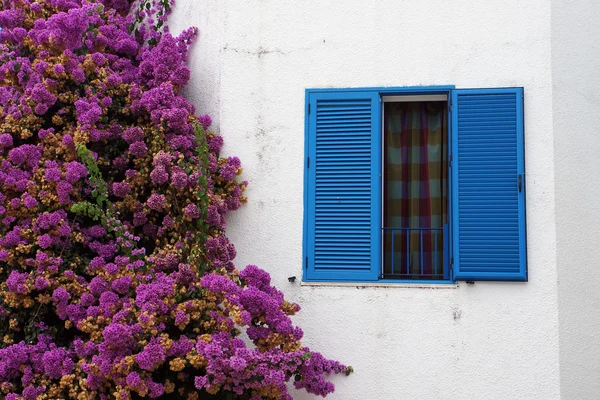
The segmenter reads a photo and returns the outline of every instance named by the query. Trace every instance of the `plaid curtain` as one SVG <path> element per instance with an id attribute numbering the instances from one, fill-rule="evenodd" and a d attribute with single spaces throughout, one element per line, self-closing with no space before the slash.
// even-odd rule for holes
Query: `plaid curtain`
<path id="1" fill-rule="evenodd" d="M 403 228 L 398 230 L 386 230 L 384 238 L 384 275 L 393 274 L 398 278 L 439 279 L 443 272 L 443 230 L 431 230 L 431 228 L 442 228 L 447 222 L 447 111 L 445 102 L 428 102 L 406 102 L 384 103 L 384 228 Z"/>

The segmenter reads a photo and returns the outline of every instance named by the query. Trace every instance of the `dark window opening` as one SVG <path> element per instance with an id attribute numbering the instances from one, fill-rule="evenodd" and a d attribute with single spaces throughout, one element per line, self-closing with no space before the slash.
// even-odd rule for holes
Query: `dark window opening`
<path id="1" fill-rule="evenodd" d="M 419 280 L 448 280 L 448 177 L 448 106 L 446 100 L 439 100 L 439 96 L 431 96 L 432 100 L 424 96 L 417 100 L 408 96 L 384 100 L 383 127 L 383 211 L 383 266 L 382 275 L 384 279 Z"/>

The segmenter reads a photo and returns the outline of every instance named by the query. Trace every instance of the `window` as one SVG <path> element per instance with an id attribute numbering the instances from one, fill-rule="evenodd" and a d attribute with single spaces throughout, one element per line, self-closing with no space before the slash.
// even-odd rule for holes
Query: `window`
<path id="1" fill-rule="evenodd" d="M 306 135 L 304 252 L 305 260 L 304 280 L 358 282 L 385 280 L 392 282 L 446 282 L 456 280 L 527 280 L 526 257 L 523 119 L 523 88 L 483 89 L 457 89 L 449 87 L 339 89 L 308 89 L 306 95 Z"/>

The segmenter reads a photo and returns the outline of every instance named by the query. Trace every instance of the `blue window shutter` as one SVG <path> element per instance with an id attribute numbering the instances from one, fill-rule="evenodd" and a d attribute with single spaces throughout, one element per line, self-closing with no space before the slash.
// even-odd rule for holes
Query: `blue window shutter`
<path id="1" fill-rule="evenodd" d="M 313 93 L 307 91 L 306 142 L 305 183 L 305 225 L 304 236 L 305 270 L 304 279 L 308 281 L 370 281 L 379 279 L 381 248 L 381 111 L 379 94 L 375 92 L 363 92 L 347 90 L 332 90 Z"/>
<path id="2" fill-rule="evenodd" d="M 502 89 L 452 90 L 452 177 L 451 196 L 452 206 L 454 277 L 458 280 L 490 280 L 527 281 L 525 204 L 523 114 L 523 88 L 508 88 Z"/>

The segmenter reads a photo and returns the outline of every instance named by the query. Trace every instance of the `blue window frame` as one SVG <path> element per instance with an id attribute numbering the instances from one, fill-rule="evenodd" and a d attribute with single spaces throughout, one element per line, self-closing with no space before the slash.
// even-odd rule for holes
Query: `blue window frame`
<path id="1" fill-rule="evenodd" d="M 448 263 L 443 280 L 427 280 L 428 283 L 445 283 L 456 280 L 486 280 L 527 281 L 526 255 L 523 114 L 523 88 L 477 89 L 456 89 L 452 86 L 328 89 L 306 89 L 305 147 L 304 240 L 304 281 L 368 282 L 383 279 L 382 172 L 382 120 L 384 96 L 444 94 L 448 98 L 449 176 L 448 196 L 449 202 L 449 228 L 444 230 L 444 257 Z M 385 280 L 391 282 L 420 282 L 416 276 L 409 280 Z"/>

